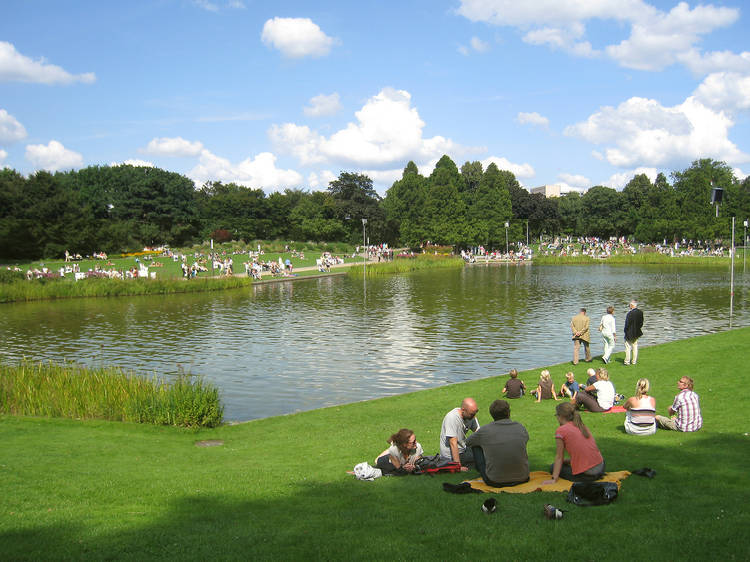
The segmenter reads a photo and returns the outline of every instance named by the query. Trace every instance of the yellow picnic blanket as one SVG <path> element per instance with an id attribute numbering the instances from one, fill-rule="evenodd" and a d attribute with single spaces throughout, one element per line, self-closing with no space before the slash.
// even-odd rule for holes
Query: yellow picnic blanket
<path id="1" fill-rule="evenodd" d="M 495 487 L 485 484 L 481 477 L 476 479 L 465 481 L 470 484 L 472 488 L 481 491 L 498 493 L 502 492 L 513 493 L 528 493 L 537 491 L 560 492 L 568 492 L 573 482 L 560 478 L 556 483 L 543 486 L 541 483 L 552 478 L 551 473 L 544 471 L 532 471 L 528 482 L 514 486 L 500 487 Z M 606 472 L 604 476 L 597 481 L 602 482 L 616 482 L 619 490 L 620 485 L 620 481 L 628 477 L 631 473 L 628 471 L 619 471 L 615 472 Z"/>

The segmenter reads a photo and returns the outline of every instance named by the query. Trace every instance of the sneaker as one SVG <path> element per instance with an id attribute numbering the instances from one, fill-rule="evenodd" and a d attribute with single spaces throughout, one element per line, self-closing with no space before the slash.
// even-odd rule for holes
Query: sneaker
<path id="1" fill-rule="evenodd" d="M 624 362 L 624 365 L 628 366 L 631 364 L 628 362 Z"/>
<path id="2" fill-rule="evenodd" d="M 606 364 L 610 363 L 609 362 L 609 359 L 602 357 L 603 362 Z"/>

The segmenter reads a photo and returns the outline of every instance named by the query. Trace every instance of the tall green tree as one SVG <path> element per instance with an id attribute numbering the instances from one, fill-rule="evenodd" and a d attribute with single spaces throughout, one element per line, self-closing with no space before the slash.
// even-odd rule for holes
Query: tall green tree
<path id="1" fill-rule="evenodd" d="M 355 244 L 362 239 L 362 219 L 367 219 L 366 229 L 372 243 L 381 243 L 385 229 L 385 214 L 380 204 L 381 199 L 373 187 L 373 182 L 368 176 L 356 173 L 341 172 L 337 179 L 329 183 L 328 192 L 335 202 L 337 211 L 336 216 L 348 232 L 347 239 L 350 243 Z"/>
<path id="2" fill-rule="evenodd" d="M 505 222 L 510 220 L 512 214 L 510 194 L 507 185 L 496 164 L 491 163 L 483 174 L 472 198 L 472 203 L 468 210 L 469 224 L 475 236 L 473 243 L 485 245 L 488 249 L 504 247 L 505 238 Z"/>
<path id="3" fill-rule="evenodd" d="M 726 163 L 709 159 L 695 160 L 690 167 L 680 172 L 673 172 L 673 185 L 676 193 L 682 219 L 680 229 L 684 237 L 691 239 L 711 239 L 722 236 L 728 237 L 730 228 L 726 220 L 717 220 L 715 208 L 711 203 L 711 193 L 713 187 L 722 188 L 726 192 L 735 180 L 732 170 Z"/>
<path id="4" fill-rule="evenodd" d="M 584 234 L 588 236 L 608 237 L 621 234 L 618 230 L 618 219 L 622 207 L 619 193 L 614 189 L 603 186 L 595 186 L 588 190 L 582 197 L 582 203 Z"/>
<path id="5" fill-rule="evenodd" d="M 582 208 L 583 210 L 581 195 L 578 191 L 571 191 L 559 197 L 558 206 L 558 212 L 560 219 L 560 224 L 561 232 L 568 235 L 575 235 L 583 233 Z"/>
<path id="6" fill-rule="evenodd" d="M 328 241 L 341 241 L 347 236 L 347 229 L 337 217 L 338 211 L 336 202 L 330 193 L 317 191 L 312 193 L 305 193 L 300 197 L 290 213 L 290 236 L 295 240 Z"/>
<path id="7" fill-rule="evenodd" d="M 386 219 L 389 224 L 393 223 L 398 232 L 397 237 L 401 244 L 411 247 L 415 247 L 428 238 L 425 214 L 425 208 L 427 193 L 426 179 L 419 173 L 415 164 L 410 161 L 405 168 L 401 179 L 394 182 L 387 192 L 382 204 L 386 214 Z"/>
<path id="8" fill-rule="evenodd" d="M 468 240 L 466 207 L 457 187 L 463 182 L 455 164 L 448 156 L 442 156 L 429 178 L 425 208 L 425 216 L 429 240 L 435 243 L 445 245 L 465 245 Z"/>

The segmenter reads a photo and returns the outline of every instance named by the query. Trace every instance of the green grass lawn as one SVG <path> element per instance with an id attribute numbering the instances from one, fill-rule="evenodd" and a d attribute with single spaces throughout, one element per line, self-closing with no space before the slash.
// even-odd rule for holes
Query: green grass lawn
<path id="1" fill-rule="evenodd" d="M 618 392 L 631 395 L 639 376 L 649 377 L 660 414 L 671 404 L 680 375 L 692 375 L 701 398 L 705 428 L 693 434 L 660 431 L 652 437 L 628 436 L 622 429 L 624 414 L 583 414 L 611 470 L 651 467 L 658 473 L 652 480 L 633 475 L 624 480 L 618 500 L 609 506 L 582 508 L 566 504 L 564 493 L 500 494 L 497 513 L 488 516 L 479 509 L 487 495 L 453 495 L 442 491 L 442 482 L 461 482 L 463 475 L 413 476 L 359 482 L 345 472 L 361 461 L 373 462 L 391 433 L 404 426 L 414 429 L 427 454 L 436 453 L 442 416 L 468 395 L 479 401 L 479 423 L 489 422 L 488 405 L 500 395 L 505 375 L 393 397 L 199 431 L 110 422 L 0 417 L 2 497 L 0 504 L 0 558 L 12 560 L 80 559 L 269 560 L 321 559 L 346 560 L 424 559 L 499 560 L 749 559 L 748 464 L 750 457 L 750 399 L 746 390 L 749 327 L 643 349 L 637 367 L 624 367 L 620 352 L 608 369 Z M 554 458 L 555 401 L 538 403 L 528 397 L 511 402 L 511 417 L 528 427 L 531 470 L 545 470 Z M 589 364 L 550 366 L 557 387 L 571 367 L 581 381 Z M 569 510 L 561 521 L 547 521 L 541 514 L 545 502 Z M 520 374 L 528 386 L 535 386 L 539 370 Z M 196 441 L 222 439 L 223 446 L 198 448 Z"/>

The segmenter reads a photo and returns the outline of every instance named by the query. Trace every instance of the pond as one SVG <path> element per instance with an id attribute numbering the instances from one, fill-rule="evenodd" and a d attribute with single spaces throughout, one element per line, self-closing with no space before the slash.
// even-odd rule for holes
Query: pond
<path id="1" fill-rule="evenodd" d="M 12 363 L 24 357 L 36 360 L 74 361 L 91 366 L 118 365 L 137 372 L 172 377 L 184 372 L 203 377 L 220 387 L 226 421 L 248 420 L 395 394 L 507 373 L 510 368 L 527 369 L 572 359 L 569 320 L 584 305 L 592 319 L 592 351 L 595 356 L 603 351 L 595 326 L 608 305 L 614 305 L 619 337 L 616 352 L 622 351 L 622 329 L 629 299 L 637 299 L 645 317 L 642 347 L 750 324 L 748 301 L 750 275 L 735 274 L 734 310 L 730 325 L 729 270 L 667 266 L 601 266 L 472 266 L 459 270 L 423 272 L 357 282 L 344 276 L 260 285 L 245 290 L 157 297 L 87 299 L 2 305 L 0 360 Z"/>

